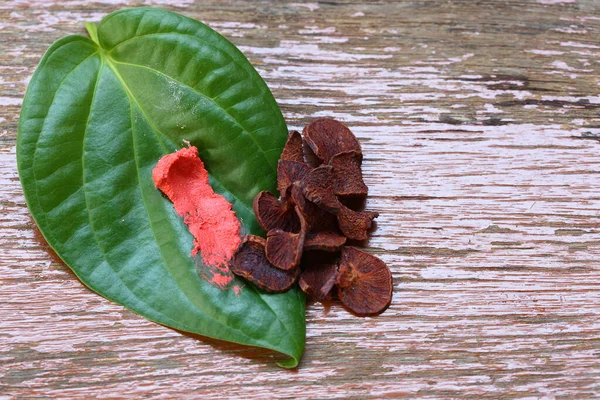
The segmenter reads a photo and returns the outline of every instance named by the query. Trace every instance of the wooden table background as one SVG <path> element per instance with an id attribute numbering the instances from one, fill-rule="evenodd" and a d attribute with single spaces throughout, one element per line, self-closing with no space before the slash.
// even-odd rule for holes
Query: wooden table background
<path id="1" fill-rule="evenodd" d="M 361 2 L 332 0 L 311 3 L 270 1 L 114 0 L 1 0 L 0 13 L 0 398 L 178 397 L 311 398 L 417 397 L 428 398 L 588 398 L 600 396 L 600 194 L 600 85 L 600 2 L 594 0 Z M 365 176 L 372 193 L 368 206 L 382 213 L 368 249 L 386 261 L 394 273 L 394 299 L 388 311 L 378 318 L 356 318 L 337 305 L 309 304 L 306 354 L 296 372 L 279 369 L 265 352 L 194 337 L 156 325 L 89 291 L 52 255 L 29 217 L 16 171 L 15 146 L 20 105 L 29 79 L 47 46 L 64 35 L 83 32 L 83 21 L 96 20 L 115 9 L 150 4 L 182 13 L 207 23 L 238 45 L 262 74 L 281 106 L 290 128 L 300 128 L 318 116 L 336 117 L 352 127 L 364 146 Z"/>

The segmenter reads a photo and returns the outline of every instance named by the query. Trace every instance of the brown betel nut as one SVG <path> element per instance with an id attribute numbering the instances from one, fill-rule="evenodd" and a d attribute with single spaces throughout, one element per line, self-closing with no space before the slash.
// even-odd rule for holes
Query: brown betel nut
<path id="1" fill-rule="evenodd" d="M 286 197 L 291 186 L 294 182 L 302 180 L 310 170 L 310 168 L 307 164 L 294 161 L 284 160 L 279 160 L 277 168 L 277 188 L 282 198 Z"/>
<path id="2" fill-rule="evenodd" d="M 302 193 L 302 189 L 299 183 L 292 184 L 291 193 L 291 198 L 298 208 L 299 212 L 303 215 L 307 223 L 307 232 L 332 231 L 337 230 L 337 220 L 335 215 L 323 210 L 311 202 L 306 199 Z"/>
<path id="3" fill-rule="evenodd" d="M 300 222 L 295 211 L 293 203 L 285 199 L 280 201 L 271 193 L 267 191 L 262 191 L 255 196 L 253 203 L 253 209 L 259 224 L 265 231 L 277 228 L 285 231 L 292 232 L 298 231 L 300 227 Z"/>
<path id="4" fill-rule="evenodd" d="M 335 284 L 338 272 L 338 268 L 337 263 L 329 263 L 327 264 L 313 264 L 307 267 L 301 274 L 298 282 L 301 289 L 316 300 L 321 302 L 330 299 L 330 294 L 332 289 Z"/>
<path id="5" fill-rule="evenodd" d="M 340 210 L 337 216 L 339 227 L 342 233 L 348 238 L 354 240 L 366 240 L 368 237 L 368 232 L 372 225 L 373 220 L 379 216 L 378 212 L 364 211 L 354 211 L 343 205 L 342 204 Z"/>
<path id="6" fill-rule="evenodd" d="M 359 316 L 374 315 L 382 312 L 391 304 L 393 283 L 391 272 L 385 263 L 377 257 L 353 247 L 343 247 L 341 255 L 336 283 L 338 290 L 338 296 L 345 306 Z"/>
<path id="7" fill-rule="evenodd" d="M 309 171 L 300 183 L 302 189 L 302 193 L 306 199 L 327 211 L 336 214 L 340 211 L 341 204 L 338 199 L 333 190 L 333 180 L 332 167 L 328 165 L 323 165 Z"/>
<path id="8" fill-rule="evenodd" d="M 346 237 L 340 234 L 335 232 L 328 231 L 326 232 L 314 232 L 307 234 L 304 243 L 304 250 L 317 250 L 329 252 L 334 252 L 340 250 L 346 242 Z"/>
<path id="9" fill-rule="evenodd" d="M 229 269 L 235 274 L 247 279 L 258 287 L 269 292 L 278 293 L 289 290 L 297 280 L 299 273 L 299 268 L 286 271 L 275 267 L 270 264 L 265 255 L 265 239 L 254 235 L 247 235 L 234 256 Z"/>
<path id="10" fill-rule="evenodd" d="M 361 154 L 361 149 L 360 144 L 357 139 L 347 126 L 336 120 L 325 118 L 321 118 L 312 122 L 304 128 L 303 133 L 306 142 L 318 158 L 325 163 L 329 163 L 330 159 L 335 155 L 344 152 L 354 150 Z"/>
<path id="11" fill-rule="evenodd" d="M 333 179 L 333 190 L 336 195 L 346 197 L 351 197 L 366 196 L 368 193 L 368 189 L 364 182 L 361 169 L 362 159 L 362 154 L 354 151 L 343 152 L 335 155 L 330 159 L 329 163 L 332 167 Z"/>
<path id="12" fill-rule="evenodd" d="M 297 267 L 301 260 L 307 228 L 306 223 L 302 215 L 296 207 L 295 210 L 300 221 L 300 228 L 298 232 L 287 232 L 277 228 L 269 231 L 267 235 L 265 250 L 265 254 L 269 262 L 276 267 L 285 270 L 290 270 Z"/>
<path id="13" fill-rule="evenodd" d="M 298 131 L 290 131 L 289 135 L 279 160 L 292 161 L 300 163 L 304 163 L 303 147 L 303 143 L 301 135 Z"/>

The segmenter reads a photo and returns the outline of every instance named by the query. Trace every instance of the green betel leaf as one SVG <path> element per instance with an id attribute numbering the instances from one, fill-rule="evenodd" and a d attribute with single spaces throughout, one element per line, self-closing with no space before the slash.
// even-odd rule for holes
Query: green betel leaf
<path id="1" fill-rule="evenodd" d="M 54 43 L 43 57 L 29 85 L 20 117 L 17 148 L 18 166 L 28 206 L 47 242 L 86 285 L 105 297 L 163 325 L 217 339 L 276 350 L 292 358 L 280 365 L 295 368 L 303 351 L 305 338 L 305 297 L 297 288 L 283 294 L 267 294 L 240 280 L 241 290 L 219 289 L 200 277 L 196 261 L 190 256 L 192 237 L 168 200 L 154 186 L 151 173 L 159 158 L 180 148 L 186 139 L 199 149 L 215 191 L 228 198 L 247 233 L 261 234 L 252 209 L 253 198 L 260 190 L 276 190 L 276 164 L 288 134 L 280 110 L 264 81 L 236 47 L 201 22 L 151 7 L 113 12 L 96 25 L 86 24 L 91 37 L 69 36 Z"/>

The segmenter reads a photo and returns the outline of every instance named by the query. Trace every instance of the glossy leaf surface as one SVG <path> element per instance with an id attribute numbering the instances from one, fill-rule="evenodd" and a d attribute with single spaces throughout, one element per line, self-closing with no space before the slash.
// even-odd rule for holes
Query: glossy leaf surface
<path id="1" fill-rule="evenodd" d="M 177 329 L 219 339 L 272 349 L 292 357 L 281 365 L 295 367 L 305 346 L 304 296 L 297 288 L 283 294 L 267 294 L 240 280 L 241 291 L 221 290 L 199 277 L 196 260 L 191 258 L 192 238 L 170 203 L 154 186 L 150 174 L 160 157 L 181 147 L 185 139 L 198 148 L 215 190 L 230 200 L 247 233 L 261 234 L 252 210 L 253 197 L 261 190 L 275 191 L 277 161 L 288 134 L 281 112 L 265 83 L 238 49 L 207 26 L 177 14 L 147 7 L 111 13 L 96 26 L 87 24 L 91 38 L 70 35 L 53 44 L 41 61 L 29 85 L 20 119 L 17 149 L 19 171 L 28 206 L 47 242 L 89 288 L 149 319 Z"/>

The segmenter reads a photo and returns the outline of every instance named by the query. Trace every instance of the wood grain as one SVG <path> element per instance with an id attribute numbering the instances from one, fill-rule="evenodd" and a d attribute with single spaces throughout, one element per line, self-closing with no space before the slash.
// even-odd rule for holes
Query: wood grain
<path id="1" fill-rule="evenodd" d="M 0 398 L 179 397 L 224 398 L 413 398 L 598 398 L 600 394 L 600 198 L 600 116 L 600 4 L 595 0 L 360 2 L 334 0 L 311 3 L 267 1 L 117 0 L 4 0 L 0 10 Z M 351 126 L 363 144 L 365 176 L 372 195 L 367 205 L 381 214 L 368 249 L 388 263 L 394 275 L 394 299 L 388 311 L 378 318 L 356 318 L 338 305 L 309 304 L 307 350 L 298 371 L 281 370 L 261 351 L 189 336 L 152 323 L 90 292 L 54 257 L 38 235 L 28 214 L 16 172 L 15 147 L 19 109 L 29 78 L 47 46 L 64 35 L 83 32 L 82 20 L 96 20 L 116 9 L 144 4 L 164 7 L 204 21 L 240 46 L 271 87 L 292 130 L 320 116 L 336 117 Z"/>

